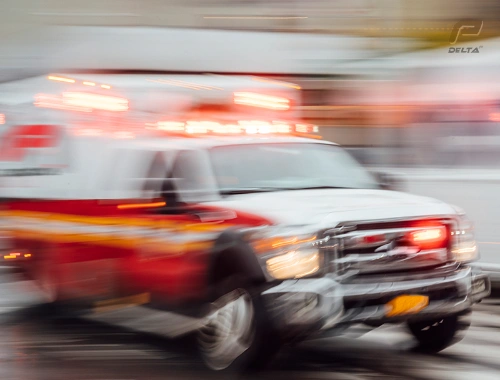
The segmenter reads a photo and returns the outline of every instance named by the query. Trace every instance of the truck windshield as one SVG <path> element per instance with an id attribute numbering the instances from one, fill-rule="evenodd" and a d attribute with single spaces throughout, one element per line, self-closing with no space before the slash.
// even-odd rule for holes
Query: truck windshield
<path id="1" fill-rule="evenodd" d="M 213 167 L 219 188 L 222 194 L 234 194 L 267 191 L 336 188 L 371 189 L 378 188 L 378 184 L 367 171 L 342 148 L 334 145 L 315 143 L 267 143 L 261 144 L 219 146 L 211 149 L 210 154 Z"/>

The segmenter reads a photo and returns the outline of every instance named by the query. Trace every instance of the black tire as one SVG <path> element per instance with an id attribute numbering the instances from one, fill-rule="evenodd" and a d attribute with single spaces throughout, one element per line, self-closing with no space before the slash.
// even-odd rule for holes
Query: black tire
<path id="1" fill-rule="evenodd" d="M 471 324 L 470 311 L 464 314 L 448 316 L 446 317 L 423 321 L 413 322 L 408 322 L 408 327 L 413 336 L 417 339 L 418 343 L 417 350 L 422 352 L 437 353 L 452 345 L 457 343 L 463 339 L 467 330 Z"/>
<path id="2" fill-rule="evenodd" d="M 217 338 L 218 330 L 209 322 L 201 329 L 198 336 L 198 345 L 201 356 L 207 367 L 213 370 L 229 373 L 239 373 L 262 369 L 270 363 L 281 346 L 279 336 L 274 330 L 265 309 L 257 286 L 248 281 L 240 275 L 232 275 L 219 281 L 215 287 L 213 306 L 214 310 L 221 310 L 221 305 L 230 304 L 232 299 L 243 300 L 253 311 L 246 316 L 248 330 L 242 337 L 242 346 L 249 346 L 235 358 L 216 357 L 217 348 L 211 349 L 217 344 L 213 343 Z M 232 355 L 236 355 L 237 351 L 227 350 Z"/>

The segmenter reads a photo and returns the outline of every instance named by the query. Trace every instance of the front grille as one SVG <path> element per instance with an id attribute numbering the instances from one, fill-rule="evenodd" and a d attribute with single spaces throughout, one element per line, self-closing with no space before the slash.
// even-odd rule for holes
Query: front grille
<path id="1" fill-rule="evenodd" d="M 353 271 L 359 274 L 388 273 L 419 270 L 424 267 L 439 266 L 452 260 L 450 253 L 451 236 L 450 232 L 454 227 L 455 221 L 451 218 L 386 221 L 351 222 L 339 224 L 336 228 L 323 231 L 323 237 L 328 237 L 328 245 L 323 249 L 329 263 L 328 272 L 342 275 L 349 271 Z M 422 244 L 419 246 L 407 239 L 408 234 L 435 228 L 442 228 L 443 240 L 436 241 L 434 245 L 426 246 Z"/>

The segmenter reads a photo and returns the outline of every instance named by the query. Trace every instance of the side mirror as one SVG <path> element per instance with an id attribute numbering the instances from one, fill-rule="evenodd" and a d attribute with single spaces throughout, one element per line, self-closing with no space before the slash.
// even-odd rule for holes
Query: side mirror
<path id="1" fill-rule="evenodd" d="M 406 184 L 404 179 L 402 175 L 384 172 L 372 172 L 372 174 L 375 178 L 380 186 L 381 189 L 395 191 L 406 191 Z"/>

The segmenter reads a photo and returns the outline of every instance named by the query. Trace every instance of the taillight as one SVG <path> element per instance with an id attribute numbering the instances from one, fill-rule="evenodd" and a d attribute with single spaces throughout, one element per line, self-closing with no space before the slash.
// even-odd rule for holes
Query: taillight
<path id="1" fill-rule="evenodd" d="M 408 234 L 408 239 L 412 244 L 417 246 L 423 249 L 428 249 L 445 248 L 448 239 L 447 234 L 447 230 L 443 225 L 438 227 L 431 227 L 414 231 Z"/>

